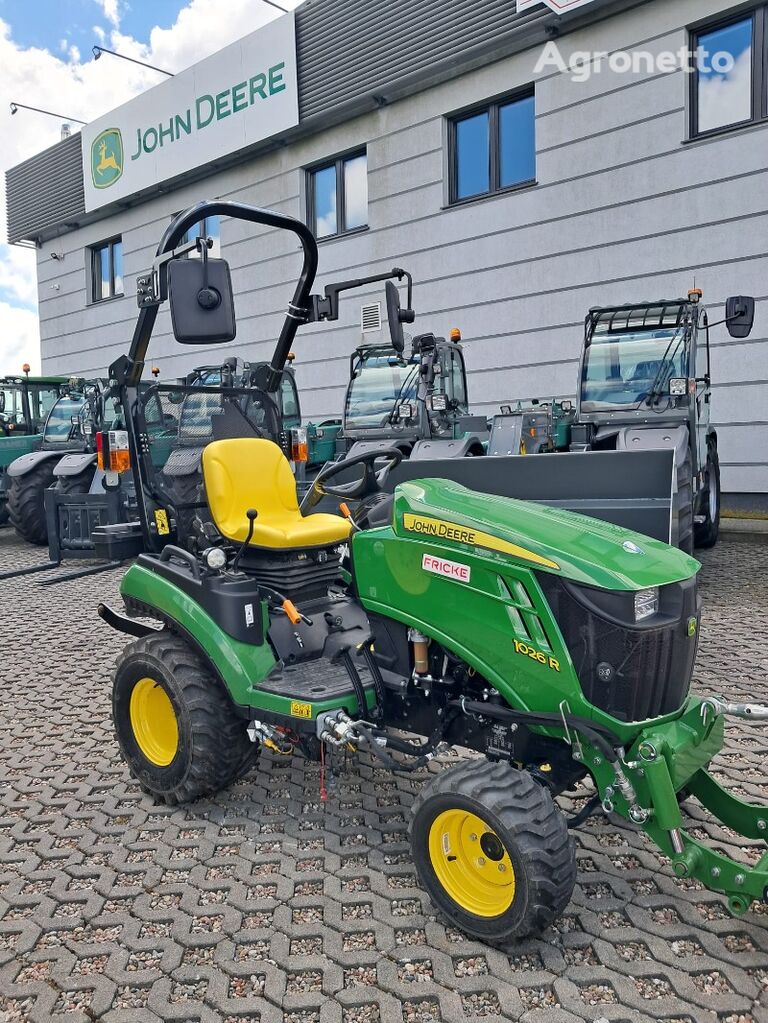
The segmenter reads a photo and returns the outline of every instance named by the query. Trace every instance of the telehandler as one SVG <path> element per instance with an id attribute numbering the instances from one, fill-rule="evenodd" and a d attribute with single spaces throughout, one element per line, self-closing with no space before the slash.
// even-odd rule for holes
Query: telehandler
<path id="1" fill-rule="evenodd" d="M 727 716 L 768 720 L 768 708 L 690 693 L 701 620 L 697 560 L 665 543 L 576 513 L 474 492 L 445 479 L 415 478 L 384 494 L 385 477 L 404 456 L 394 447 L 357 455 L 358 479 L 339 483 L 339 464 L 328 465 L 315 480 L 302 514 L 288 461 L 276 443 L 256 436 L 230 436 L 207 444 L 201 462 L 211 525 L 208 547 L 195 555 L 155 532 L 120 584 L 127 615 L 101 604 L 98 612 L 107 623 L 133 637 L 118 659 L 113 678 L 113 716 L 117 739 L 129 771 L 154 798 L 172 805 L 215 793 L 245 773 L 262 745 L 288 755 L 305 740 L 367 754 L 381 767 L 405 772 L 424 765 L 448 744 L 468 747 L 481 755 L 435 775 L 416 797 L 410 827 L 412 854 L 422 885 L 448 920 L 473 937 L 495 943 L 541 933 L 567 906 L 577 876 L 571 828 L 595 811 L 616 814 L 646 834 L 670 860 L 673 872 L 724 894 L 734 914 L 768 897 L 768 850 L 755 863 L 737 862 L 685 829 L 678 798 L 685 789 L 730 829 L 766 846 L 768 807 L 745 803 L 724 791 L 708 769 L 722 745 Z M 309 228 L 289 217 L 236 202 L 201 203 L 174 219 L 160 242 L 130 351 L 110 371 L 130 390 L 137 386 L 158 308 L 168 298 L 177 338 L 181 343 L 223 343 L 235 336 L 234 308 L 227 263 L 176 259 L 174 249 L 187 229 L 207 215 L 227 216 L 294 233 L 304 250 L 302 270 L 271 362 L 261 376 L 265 396 L 274 394 L 298 326 L 323 314 L 322 300 L 311 294 L 318 249 Z M 569 821 L 554 798 L 590 775 L 596 796 Z M 358 501 L 354 519 L 309 512 L 316 496 Z M 141 480 L 146 457 L 129 419 L 129 455 Z M 322 657 L 339 666 L 335 677 L 312 671 Z M 478 459 L 494 472 L 500 461 Z M 146 522 L 155 498 L 147 495 Z"/>

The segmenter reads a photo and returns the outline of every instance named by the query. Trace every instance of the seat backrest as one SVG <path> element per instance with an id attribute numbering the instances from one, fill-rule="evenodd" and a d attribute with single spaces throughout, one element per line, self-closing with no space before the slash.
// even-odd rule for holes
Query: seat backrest
<path id="1" fill-rule="evenodd" d="M 295 482 L 289 463 L 279 446 L 270 440 L 254 438 L 238 438 L 211 442 L 205 447 L 202 458 L 203 476 L 206 496 L 213 520 L 220 533 L 228 539 L 240 542 L 244 541 L 248 530 L 247 510 L 254 507 L 258 512 L 257 523 L 267 524 L 271 520 L 284 520 L 286 515 L 300 517 Z"/>

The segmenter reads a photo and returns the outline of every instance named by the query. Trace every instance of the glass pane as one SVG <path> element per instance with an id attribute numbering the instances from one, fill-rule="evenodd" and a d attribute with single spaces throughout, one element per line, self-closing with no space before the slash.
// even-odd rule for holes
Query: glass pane
<path id="1" fill-rule="evenodd" d="M 350 230 L 368 225 L 367 213 L 368 199 L 367 168 L 367 154 L 363 154 L 344 161 L 345 213 L 345 229 Z"/>
<path id="2" fill-rule="evenodd" d="M 296 387 L 293 376 L 285 372 L 282 379 L 281 384 L 282 409 L 284 419 L 299 419 L 299 412 Z"/>
<path id="3" fill-rule="evenodd" d="M 489 115 L 487 111 L 464 119 L 456 123 L 456 199 L 462 199 L 490 191 L 489 140 Z"/>
<path id="4" fill-rule="evenodd" d="M 464 380 L 463 365 L 461 360 L 456 354 L 452 353 L 452 364 L 451 366 L 453 399 L 458 402 L 460 406 L 467 407 L 467 401 Z"/>
<path id="5" fill-rule="evenodd" d="M 720 29 L 699 36 L 698 79 L 698 131 L 702 132 L 748 120 L 752 117 L 752 19 L 748 18 Z"/>
<path id="6" fill-rule="evenodd" d="M 100 288 L 98 295 L 101 299 L 110 298 L 110 278 L 109 255 L 109 246 L 105 246 L 97 251 L 98 268 L 97 273 L 99 274 Z"/>
<path id="7" fill-rule="evenodd" d="M 330 166 L 314 172 L 314 208 L 315 234 L 320 238 L 338 233 L 336 179 L 336 168 L 334 164 Z"/>
<path id="8" fill-rule="evenodd" d="M 123 250 L 122 241 L 116 241 L 112 244 L 113 256 L 114 294 L 120 295 L 123 294 Z"/>
<path id="9" fill-rule="evenodd" d="M 204 224 L 204 233 L 206 237 L 209 237 L 215 240 L 220 237 L 220 220 L 218 216 L 212 216 L 205 219 Z"/>
<path id="10" fill-rule="evenodd" d="M 531 96 L 500 107 L 499 111 L 500 149 L 500 186 L 505 187 L 531 180 L 535 177 L 535 98 Z"/>

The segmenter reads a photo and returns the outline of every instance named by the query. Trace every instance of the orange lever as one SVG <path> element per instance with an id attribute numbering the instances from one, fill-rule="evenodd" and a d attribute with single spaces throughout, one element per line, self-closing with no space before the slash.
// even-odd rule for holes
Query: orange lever
<path id="1" fill-rule="evenodd" d="M 348 505 L 344 502 L 339 504 L 339 509 L 343 517 L 351 521 L 352 515 L 351 511 Z"/>
<path id="2" fill-rule="evenodd" d="M 302 620 L 302 616 L 298 611 L 294 604 L 287 598 L 282 604 L 282 608 L 293 625 L 298 625 Z"/>

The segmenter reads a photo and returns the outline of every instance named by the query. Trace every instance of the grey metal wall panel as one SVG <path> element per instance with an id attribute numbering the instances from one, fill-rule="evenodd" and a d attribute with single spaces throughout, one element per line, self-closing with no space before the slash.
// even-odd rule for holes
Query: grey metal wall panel
<path id="1" fill-rule="evenodd" d="M 388 96 L 388 90 L 403 80 L 420 75 L 436 80 L 443 70 L 465 63 L 471 52 L 501 52 L 511 37 L 549 18 L 546 8 L 518 15 L 515 4 L 506 0 L 364 0 L 310 0 L 297 12 L 297 47 L 300 72 L 300 114 L 303 119 L 326 112 L 333 107 L 365 96 L 373 102 L 373 94 Z"/>
<path id="2" fill-rule="evenodd" d="M 8 238 L 11 243 L 33 238 L 46 226 L 76 221 L 85 211 L 83 188 L 81 135 L 77 133 L 9 170 L 6 175 L 7 195 Z"/>

